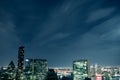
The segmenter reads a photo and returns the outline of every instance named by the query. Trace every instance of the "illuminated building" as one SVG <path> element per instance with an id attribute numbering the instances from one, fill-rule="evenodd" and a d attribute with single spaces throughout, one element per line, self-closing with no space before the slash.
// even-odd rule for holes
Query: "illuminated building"
<path id="1" fill-rule="evenodd" d="M 67 76 L 71 76 L 72 72 L 72 68 L 68 67 L 55 67 L 51 69 L 55 69 L 53 70 L 58 74 L 56 75 L 60 77 Z"/>
<path id="2" fill-rule="evenodd" d="M 101 76 L 102 72 L 102 69 L 101 71 L 102 67 L 100 65 L 96 64 L 94 66 L 93 64 L 90 68 L 90 72 L 91 80 L 98 80 L 102 79 L 102 74 Z"/>
<path id="3" fill-rule="evenodd" d="M 28 75 L 28 77 L 27 75 L 28 80 L 32 80 L 37 79 L 42 80 L 46 77 L 48 69 L 47 64 L 47 60 L 45 59 L 26 59 L 25 62 L 25 74 Z"/>
<path id="4" fill-rule="evenodd" d="M 17 67 L 16 80 L 21 80 L 22 77 L 23 79 L 22 74 L 23 76 L 23 72 L 24 60 L 24 47 L 22 46 L 20 46 L 18 52 L 18 63 Z"/>
<path id="5" fill-rule="evenodd" d="M 54 69 L 54 70 L 58 77 L 58 79 L 62 79 L 63 77 L 67 77 L 71 78 L 72 74 L 72 68 L 70 67 L 49 67 L 49 69 Z"/>
<path id="6" fill-rule="evenodd" d="M 73 80 L 85 80 L 85 78 L 90 77 L 89 63 L 89 61 L 85 59 L 81 59 L 83 60 L 77 60 L 73 62 Z"/>
<path id="7" fill-rule="evenodd" d="M 16 73 L 15 68 L 15 66 L 12 60 L 9 65 L 5 67 L 2 67 L 0 70 L 0 80 L 15 80 Z"/>
<path id="8" fill-rule="evenodd" d="M 8 66 L 7 71 L 8 76 L 8 80 L 15 80 L 16 73 L 15 68 L 15 66 L 12 60 Z"/>
<path id="9" fill-rule="evenodd" d="M 102 80 L 102 75 L 98 74 L 96 76 L 96 80 Z"/>
<path id="10" fill-rule="evenodd" d="M 8 74 L 7 67 L 2 67 L 0 71 L 0 80 L 8 80 Z"/>

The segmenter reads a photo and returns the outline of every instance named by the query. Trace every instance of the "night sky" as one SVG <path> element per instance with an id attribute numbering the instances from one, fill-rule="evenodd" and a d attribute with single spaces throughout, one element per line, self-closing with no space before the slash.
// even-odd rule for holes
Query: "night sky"
<path id="1" fill-rule="evenodd" d="M 120 0 L 0 0 L 0 66 L 3 66 L 8 65 L 11 60 L 12 60 L 17 64 L 18 47 L 21 45 L 25 45 L 25 58 L 34 58 L 47 59 L 48 61 L 48 65 L 51 66 L 72 66 L 72 64 L 73 60 L 82 59 L 89 59 L 91 64 L 93 64 L 97 63 L 103 65 L 120 65 Z"/>

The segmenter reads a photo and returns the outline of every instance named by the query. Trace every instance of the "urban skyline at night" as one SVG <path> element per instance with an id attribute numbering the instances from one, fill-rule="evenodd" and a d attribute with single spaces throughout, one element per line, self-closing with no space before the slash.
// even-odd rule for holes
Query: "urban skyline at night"
<path id="1" fill-rule="evenodd" d="M 22 45 L 25 45 L 24 59 L 30 58 L 33 59 L 47 59 L 49 67 L 50 66 L 56 66 L 60 67 L 65 66 L 65 67 L 70 66 L 72 66 L 72 62 L 75 60 L 84 59 L 88 59 L 90 62 L 90 64 L 98 64 L 107 66 L 116 66 L 120 65 L 120 57 L 119 59 L 120 53 L 120 26 L 119 28 L 120 22 L 120 13 L 119 8 L 120 10 L 119 0 L 0 0 L 0 66 L 7 66 L 10 62 L 12 59 L 16 66 L 17 65 L 18 55 L 18 47 Z"/>
<path id="2" fill-rule="evenodd" d="M 84 60 L 83 61 L 85 60 L 86 62 L 86 59 L 89 64 L 89 66 L 97 65 L 100 66 L 109 67 L 107 66 L 114 67 L 119 67 L 120 65 L 102 65 L 98 63 L 97 62 L 93 64 L 93 62 L 92 64 L 90 60 L 86 58 L 82 58 L 76 59 L 71 62 L 70 66 L 55 66 L 54 64 L 50 66 L 49 61 L 47 59 L 43 58 L 37 58 L 39 57 L 35 58 L 34 57 L 30 58 L 26 57 L 28 58 L 24 58 L 25 54 L 24 53 L 24 49 L 25 47 L 24 46 L 20 46 L 18 49 L 18 54 L 17 52 L 18 56 L 18 58 L 17 56 L 18 60 L 16 60 L 15 67 L 18 67 L 19 70 L 19 68 L 22 69 L 25 67 L 26 63 L 27 62 L 37 60 L 43 60 L 47 61 L 48 64 L 47 64 L 49 68 L 73 68 L 73 65 L 71 65 L 75 62 Z M 5 65 L 1 65 L 0 67 L 6 67 L 9 65 L 7 64 Z M 11 58 L 10 62 L 11 60 L 10 64 L 12 61 L 14 65 L 15 60 L 14 62 Z"/>
<path id="3" fill-rule="evenodd" d="M 88 59 L 84 59 L 74 60 L 72 64 L 73 67 L 49 67 L 48 65 L 48 61 L 45 59 L 31 59 L 33 58 L 24 59 L 24 46 L 20 46 L 18 49 L 18 53 L 17 68 L 12 60 L 8 66 L 4 66 L 0 67 L 0 80 L 119 80 L 120 78 L 120 66 L 102 66 L 97 64 L 93 65 L 91 65 L 89 60 Z"/>

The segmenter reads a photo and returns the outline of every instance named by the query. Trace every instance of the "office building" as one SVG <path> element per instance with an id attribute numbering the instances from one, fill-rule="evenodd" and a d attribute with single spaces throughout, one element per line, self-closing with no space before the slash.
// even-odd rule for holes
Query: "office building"
<path id="1" fill-rule="evenodd" d="M 75 60 L 73 63 L 73 80 L 85 80 L 85 78 L 89 78 L 90 76 L 90 70 L 89 65 L 89 61 L 85 59 L 81 59 L 83 60 Z"/>
<path id="2" fill-rule="evenodd" d="M 28 80 L 34 80 L 35 79 L 44 80 L 47 74 L 48 69 L 47 64 L 47 60 L 45 59 L 26 59 L 25 62 L 25 73 Z"/>

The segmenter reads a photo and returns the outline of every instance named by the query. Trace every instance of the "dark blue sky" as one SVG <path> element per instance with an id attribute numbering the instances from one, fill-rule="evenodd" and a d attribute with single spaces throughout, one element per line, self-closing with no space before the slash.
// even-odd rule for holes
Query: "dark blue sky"
<path id="1" fill-rule="evenodd" d="M 120 57 L 119 59 L 120 53 L 120 4 L 119 6 L 120 2 L 119 0 L 0 0 L 0 56 L 0 65 L 5 65 L 9 64 L 10 60 L 13 60 L 16 64 L 17 60 L 17 54 L 18 48 L 21 44 L 25 46 L 25 58 L 44 58 L 48 60 L 49 67 L 50 66 L 72 66 L 72 61 L 78 59 L 82 59 L 86 58 L 90 60 L 91 64 L 95 64 L 96 63 L 104 65 L 120 65 Z"/>

